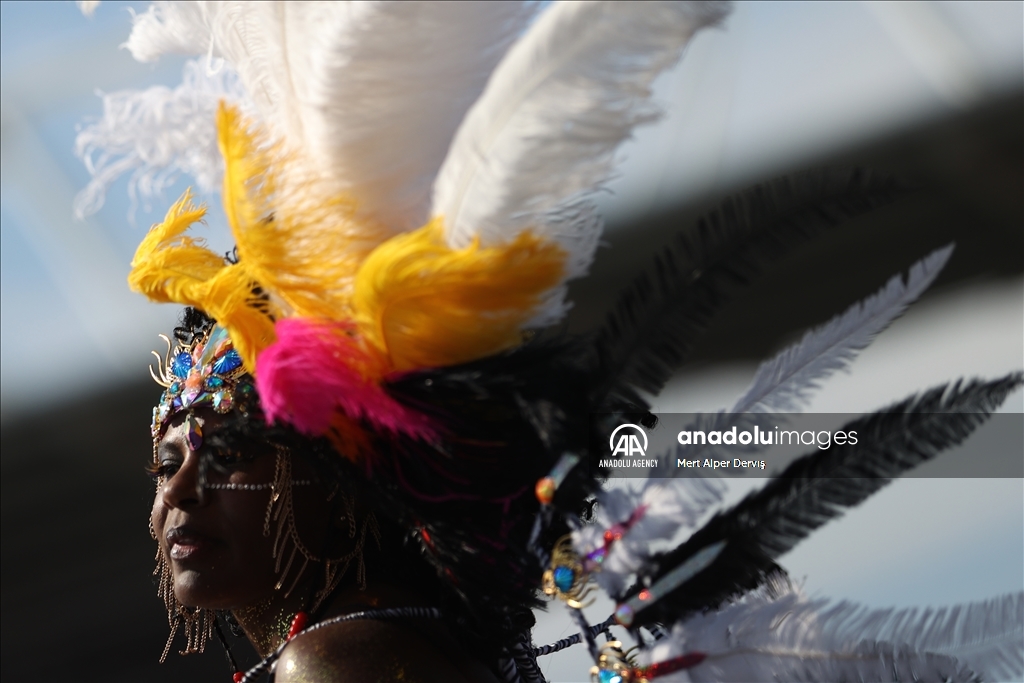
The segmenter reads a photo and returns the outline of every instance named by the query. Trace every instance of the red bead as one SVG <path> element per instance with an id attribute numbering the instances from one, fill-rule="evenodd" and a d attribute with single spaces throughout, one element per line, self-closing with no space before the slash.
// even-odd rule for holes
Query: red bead
<path id="1" fill-rule="evenodd" d="M 302 632 L 306 625 L 309 616 L 304 612 L 300 611 L 295 616 L 291 624 L 287 638 L 289 641 Z"/>
<path id="2" fill-rule="evenodd" d="M 245 673 L 241 671 L 236 671 L 233 675 L 233 683 L 240 683 L 244 679 Z"/>
<path id="3" fill-rule="evenodd" d="M 604 533 L 603 537 L 606 545 L 610 544 L 613 542 L 621 539 L 626 530 L 624 526 L 620 524 L 615 524 L 607 530 Z"/>
<path id="4" fill-rule="evenodd" d="M 705 659 L 707 655 L 702 652 L 691 652 L 678 657 L 651 665 L 640 670 L 645 678 L 653 678 L 696 666 Z"/>

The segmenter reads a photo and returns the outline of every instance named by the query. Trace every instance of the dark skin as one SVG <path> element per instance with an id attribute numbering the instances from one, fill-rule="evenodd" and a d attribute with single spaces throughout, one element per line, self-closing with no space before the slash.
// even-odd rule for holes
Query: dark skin
<path id="1" fill-rule="evenodd" d="M 324 573 L 320 563 L 308 565 L 290 594 L 275 587 L 279 580 L 273 556 L 274 526 L 264 536 L 264 522 L 271 491 L 199 489 L 199 461 L 205 445 L 195 453 L 188 447 L 184 412 L 171 420 L 158 446 L 157 465 L 160 473 L 151 519 L 161 550 L 170 563 L 176 599 L 186 606 L 232 611 L 260 656 L 266 656 L 283 642 L 294 614 L 309 609 L 308 600 Z M 440 622 L 358 620 L 322 628 L 291 640 L 277 664 L 275 683 L 382 682 L 497 683 L 485 665 L 468 657 Z M 352 569 L 320 611 L 320 620 L 366 609 L 433 605 L 429 597 L 400 586 L 368 579 L 364 590 L 354 584 Z M 326 491 L 315 485 L 295 488 L 295 517 L 300 539 L 310 548 L 332 547 L 338 557 L 353 547 L 347 533 L 341 533 L 340 521 L 333 521 Z M 253 458 L 220 457 L 226 471 L 208 470 L 209 484 L 268 484 L 274 480 L 276 459 L 270 450 Z M 207 443 L 221 420 L 213 411 L 197 411 L 194 418 L 200 423 Z M 293 480 L 312 478 L 313 471 L 299 458 L 293 458 Z"/>

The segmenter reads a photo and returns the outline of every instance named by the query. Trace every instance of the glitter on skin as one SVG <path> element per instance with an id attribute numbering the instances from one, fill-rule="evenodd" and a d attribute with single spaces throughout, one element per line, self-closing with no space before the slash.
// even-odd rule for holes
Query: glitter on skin
<path id="1" fill-rule="evenodd" d="M 275 650 L 287 636 L 294 614 L 282 606 L 278 612 L 271 617 L 267 618 L 273 601 L 271 597 L 256 604 L 234 610 L 234 615 L 261 656 L 266 656 Z"/>

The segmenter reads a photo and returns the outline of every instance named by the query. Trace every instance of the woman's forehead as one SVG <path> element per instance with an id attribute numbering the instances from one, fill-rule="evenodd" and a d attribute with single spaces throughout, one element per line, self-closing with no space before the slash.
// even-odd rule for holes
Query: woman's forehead
<path id="1" fill-rule="evenodd" d="M 175 415 L 169 420 L 162 436 L 158 444 L 181 442 L 188 444 L 191 450 L 198 450 L 201 446 L 203 440 L 207 439 L 221 428 L 224 422 L 224 417 L 211 410 L 201 410 L 184 411 Z"/>
<path id="2" fill-rule="evenodd" d="M 251 434 L 237 434 L 231 429 L 229 416 L 218 414 L 214 409 L 199 409 L 192 411 L 184 411 L 172 417 L 162 435 L 155 445 L 157 449 L 165 445 L 181 446 L 196 452 L 205 446 L 217 446 L 239 451 L 248 458 L 254 458 L 258 456 L 275 452 L 279 447 L 270 441 Z"/>

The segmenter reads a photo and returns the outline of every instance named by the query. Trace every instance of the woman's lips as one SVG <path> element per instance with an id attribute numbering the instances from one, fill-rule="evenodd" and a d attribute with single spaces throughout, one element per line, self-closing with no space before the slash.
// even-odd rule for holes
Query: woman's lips
<path id="1" fill-rule="evenodd" d="M 186 526 L 172 528 L 167 532 L 166 537 L 168 544 L 170 558 L 174 560 L 184 560 L 189 559 L 209 548 L 214 544 L 212 539 Z"/>

